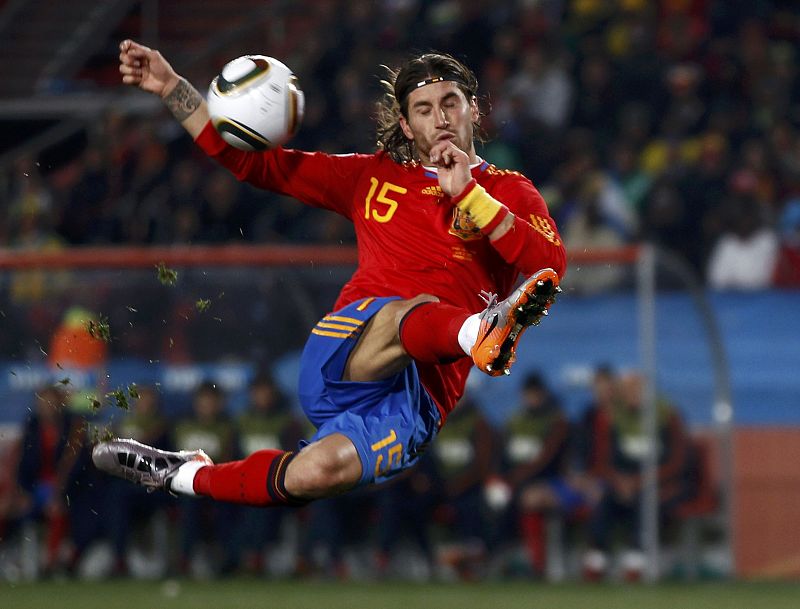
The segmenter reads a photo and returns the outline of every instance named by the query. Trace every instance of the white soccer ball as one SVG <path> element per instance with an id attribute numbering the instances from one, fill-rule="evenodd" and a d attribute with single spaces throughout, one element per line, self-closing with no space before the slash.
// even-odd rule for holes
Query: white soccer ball
<path id="1" fill-rule="evenodd" d="M 223 139 L 234 147 L 248 151 L 269 149 L 282 145 L 296 133 L 304 113 L 304 95 L 298 85 L 298 79 L 286 65 L 271 57 L 260 55 L 246 55 L 233 60 L 224 66 L 219 75 L 214 78 L 210 84 L 207 101 L 212 123 Z"/>

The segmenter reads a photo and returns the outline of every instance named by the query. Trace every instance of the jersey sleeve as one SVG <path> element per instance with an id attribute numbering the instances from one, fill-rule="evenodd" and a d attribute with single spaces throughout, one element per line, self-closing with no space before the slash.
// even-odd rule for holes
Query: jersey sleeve
<path id="1" fill-rule="evenodd" d="M 209 121 L 195 141 L 204 152 L 234 174 L 239 180 L 247 182 L 257 187 L 292 197 L 308 205 L 335 211 L 352 220 L 352 194 L 359 176 L 373 156 L 360 154 L 332 155 L 319 152 L 309 152 L 280 148 L 259 152 L 248 152 L 232 147 L 222 139 Z"/>
<path id="2" fill-rule="evenodd" d="M 495 249 L 508 263 L 512 264 L 523 274 L 530 275 L 543 268 L 552 268 L 562 278 L 566 271 L 566 250 L 555 223 L 550 215 L 545 201 L 532 183 L 522 176 L 510 177 L 503 181 L 491 192 L 492 196 L 507 207 L 515 216 L 511 227 L 502 237 L 490 242 Z"/>

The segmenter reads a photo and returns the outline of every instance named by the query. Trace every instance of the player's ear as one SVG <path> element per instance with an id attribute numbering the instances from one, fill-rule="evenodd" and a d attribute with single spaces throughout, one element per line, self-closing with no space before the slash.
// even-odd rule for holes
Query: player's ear
<path id="1" fill-rule="evenodd" d="M 406 138 L 413 141 L 414 139 L 414 135 L 406 119 L 402 114 L 399 118 L 399 123 L 404 134 Z"/>
<path id="2" fill-rule="evenodd" d="M 478 101 L 476 96 L 472 96 L 470 103 L 470 107 L 471 121 L 473 124 L 478 122 L 480 115 L 480 110 L 478 106 Z"/>

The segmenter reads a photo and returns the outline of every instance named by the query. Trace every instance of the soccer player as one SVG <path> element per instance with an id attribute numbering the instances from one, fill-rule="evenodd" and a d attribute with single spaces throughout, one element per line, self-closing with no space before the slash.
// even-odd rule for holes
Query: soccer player
<path id="1" fill-rule="evenodd" d="M 297 453 L 269 449 L 256 452 L 243 460 L 215 465 L 200 451 L 169 453 L 123 439 L 96 445 L 93 459 L 100 469 L 136 482 L 181 494 L 210 496 L 218 500 L 265 506 L 302 503 L 384 480 L 416 463 L 462 394 L 472 364 L 494 377 L 509 372 L 521 333 L 540 320 L 554 300 L 566 263 L 564 246 L 542 198 L 530 181 L 517 172 L 497 169 L 476 155 L 474 143 L 479 116 L 476 78 L 469 69 L 447 54 L 427 53 L 408 60 L 386 81 L 386 94 L 378 120 L 378 152 L 371 154 L 330 155 L 279 148 L 263 152 L 243 152 L 224 143 L 210 122 L 207 105 L 196 89 L 177 74 L 159 52 L 127 39 L 119 46 L 122 81 L 159 96 L 200 148 L 242 180 L 340 214 L 354 223 L 359 249 L 359 267 L 342 290 L 332 312 L 312 329 L 301 359 L 299 399 L 317 434 Z M 514 290 L 520 272 L 529 277 Z"/>

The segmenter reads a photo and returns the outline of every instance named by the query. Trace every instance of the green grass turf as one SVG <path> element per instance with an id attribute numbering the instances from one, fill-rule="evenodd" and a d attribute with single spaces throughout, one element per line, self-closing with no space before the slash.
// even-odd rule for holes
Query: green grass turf
<path id="1" fill-rule="evenodd" d="M 556 585 L 513 583 L 448 584 L 366 583 L 275 582 L 245 579 L 195 582 L 186 580 L 163 582 L 122 581 L 104 582 L 52 582 L 16 584 L 0 584 L 0 608 L 9 609 L 247 609 L 267 608 L 288 609 L 521 609 L 527 608 L 575 609 L 800 609 L 800 583 L 741 583 L 634 585 Z"/>

